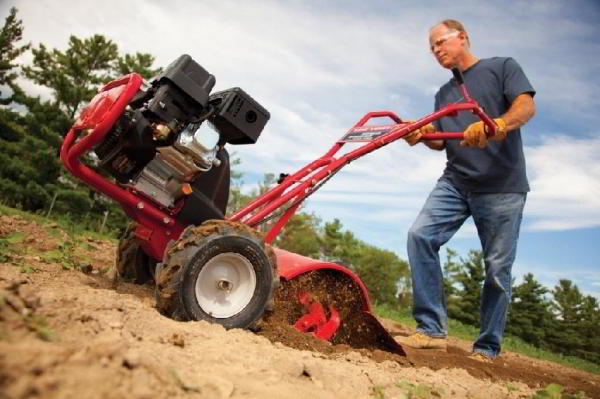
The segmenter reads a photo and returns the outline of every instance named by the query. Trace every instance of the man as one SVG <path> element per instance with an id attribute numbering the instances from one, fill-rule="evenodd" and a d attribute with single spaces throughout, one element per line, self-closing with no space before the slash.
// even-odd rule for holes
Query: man
<path id="1" fill-rule="evenodd" d="M 514 261 L 522 213 L 529 187 L 526 175 L 520 129 L 535 113 L 534 90 L 517 62 L 511 58 L 478 59 L 471 53 L 468 33 L 459 21 L 445 20 L 430 29 L 429 40 L 431 51 L 441 66 L 447 69 L 457 66 L 462 72 L 469 93 L 496 123 L 498 132 L 488 139 L 484 124 L 471 112 L 460 112 L 457 117 L 445 117 L 406 136 L 406 141 L 411 145 L 418 143 L 422 134 L 437 131 L 464 131 L 464 138 L 460 143 L 455 140 L 423 141 L 427 146 L 435 150 L 446 150 L 447 166 L 409 232 L 407 247 L 412 272 L 414 315 L 417 322 L 417 333 L 399 340 L 401 344 L 420 349 L 447 349 L 447 310 L 438 250 L 448 241 L 468 217 L 472 215 L 482 246 L 486 272 L 480 307 L 480 335 L 474 344 L 472 358 L 483 361 L 489 361 L 499 355 L 511 293 L 511 269 Z M 435 97 L 435 110 L 460 100 L 461 96 L 456 81 L 452 79 L 441 87 Z"/>

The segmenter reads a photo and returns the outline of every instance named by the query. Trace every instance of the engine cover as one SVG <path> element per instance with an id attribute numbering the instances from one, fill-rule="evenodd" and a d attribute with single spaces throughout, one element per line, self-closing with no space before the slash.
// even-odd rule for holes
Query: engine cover
<path id="1" fill-rule="evenodd" d="M 234 144 L 255 144 L 259 136 L 270 117 L 269 112 L 245 92 L 239 88 L 233 88 L 227 90 L 215 93 L 210 96 L 210 104 L 216 104 L 217 109 L 214 115 L 209 120 L 221 134 L 227 143 Z"/>

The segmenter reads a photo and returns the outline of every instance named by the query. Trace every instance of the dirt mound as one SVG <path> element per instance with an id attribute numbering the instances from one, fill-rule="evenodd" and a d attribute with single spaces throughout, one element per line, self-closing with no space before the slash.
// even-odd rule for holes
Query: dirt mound
<path id="1" fill-rule="evenodd" d="M 355 349 L 366 349 L 365 353 L 379 350 L 393 353 L 394 349 L 380 330 L 375 320 L 364 312 L 363 298 L 359 288 L 349 276 L 334 270 L 322 269 L 306 273 L 289 281 L 283 281 L 275 295 L 275 309 L 273 313 L 267 316 L 258 333 L 268 338 L 272 341 L 280 342 L 287 346 L 298 349 L 310 349 L 326 353 L 330 353 Z M 294 327 L 297 320 L 307 312 L 306 306 L 298 300 L 303 296 L 308 296 L 310 303 L 317 302 L 321 304 L 324 310 L 326 319 L 330 319 L 332 311 L 337 311 L 342 322 L 330 343 L 312 338 L 311 334 L 298 333 Z M 404 363 L 404 358 L 393 358 Z"/>
<path id="2" fill-rule="evenodd" d="M 435 397 L 508 398 L 530 397 L 534 391 L 551 383 L 558 383 L 571 392 L 584 391 L 588 397 L 600 397 L 600 376 L 507 353 L 491 364 L 482 364 L 467 358 L 469 343 L 452 339 L 448 352 L 407 350 L 407 358 L 388 352 L 377 341 L 356 337 L 358 323 L 351 323 L 335 345 L 298 332 L 290 325 L 302 310 L 285 299 L 307 285 L 318 292 L 320 286 L 327 299 L 328 284 L 348 283 L 317 275 L 293 280 L 277 293 L 276 307 L 289 306 L 265 322 L 258 334 L 240 330 L 229 330 L 204 322 L 176 322 L 160 315 L 155 308 L 153 287 L 113 282 L 112 271 L 116 243 L 85 237 L 72 237 L 53 225 L 40 225 L 22 218 L 2 215 L 0 222 L 0 398 L 124 397 L 131 398 L 184 397 L 213 398 L 260 397 L 299 398 Z M 391 334 L 407 335 L 411 330 L 395 322 L 383 320 Z M 322 303 L 340 305 L 338 297 Z"/>

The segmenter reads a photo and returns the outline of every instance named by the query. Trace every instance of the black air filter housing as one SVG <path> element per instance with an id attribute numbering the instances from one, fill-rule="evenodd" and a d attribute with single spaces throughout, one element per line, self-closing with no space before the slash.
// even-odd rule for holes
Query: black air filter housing
<path id="1" fill-rule="evenodd" d="M 151 82 L 156 91 L 153 97 L 149 102 L 148 109 L 168 124 L 173 118 L 185 123 L 194 119 L 203 112 L 207 105 L 210 93 L 215 83 L 215 77 L 208 72 L 188 55 L 184 54 L 171 63 L 163 72 L 154 78 Z"/>
<path id="2" fill-rule="evenodd" d="M 216 111 L 209 119 L 216 129 L 227 142 L 231 144 L 255 144 L 270 116 L 269 112 L 239 87 L 237 87 L 212 94 L 209 99 L 209 103 L 215 107 Z"/>

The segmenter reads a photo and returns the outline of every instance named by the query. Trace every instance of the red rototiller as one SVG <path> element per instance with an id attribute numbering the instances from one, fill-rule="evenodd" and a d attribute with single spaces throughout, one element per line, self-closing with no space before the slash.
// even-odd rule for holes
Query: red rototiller
<path id="1" fill-rule="evenodd" d="M 270 116 L 269 112 L 238 87 L 210 94 L 216 79 L 187 55 L 182 55 L 148 84 L 135 72 L 106 84 L 83 110 L 65 138 L 60 156 L 68 171 L 100 192 L 120 203 L 125 212 L 135 223 L 120 241 L 117 256 L 117 272 L 141 283 L 153 278 L 157 288 L 157 307 L 165 315 L 181 320 L 205 320 L 221 324 L 227 328 L 252 328 L 268 309 L 272 309 L 274 292 L 280 280 L 290 280 L 310 272 L 324 269 L 348 276 L 361 294 L 362 308 L 351 311 L 362 312 L 384 331 L 373 315 L 367 289 L 355 273 L 339 264 L 312 259 L 277 248 L 270 245 L 303 201 L 346 164 L 392 142 L 433 121 L 464 111 L 475 113 L 488 127 L 490 134 L 495 134 L 496 125 L 469 96 L 458 69 L 453 71 L 465 102 L 450 105 L 414 122 L 403 122 L 395 113 L 388 111 L 369 112 L 363 117 L 321 157 L 291 175 L 282 175 L 278 185 L 229 218 L 225 217 L 230 181 L 230 164 L 225 145 L 255 144 Z M 315 333 L 318 338 L 333 339 L 341 322 L 339 309 L 325 309 L 309 292 L 298 294 L 296 299 L 305 306 L 306 312 L 295 324 L 297 330 Z M 424 134 L 422 140 L 462 139 L 462 132 Z M 264 237 L 255 230 L 260 223 L 273 218 L 278 218 Z M 363 142 L 361 146 L 338 157 L 334 157 L 345 143 Z M 381 117 L 390 118 L 394 123 L 385 125 L 366 125 L 370 120 Z M 91 152 L 96 171 L 81 162 L 81 156 Z M 390 347 L 401 355 L 404 350 L 387 334 Z M 103 177 L 100 170 L 114 179 Z"/>

